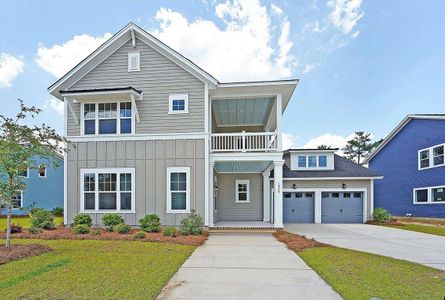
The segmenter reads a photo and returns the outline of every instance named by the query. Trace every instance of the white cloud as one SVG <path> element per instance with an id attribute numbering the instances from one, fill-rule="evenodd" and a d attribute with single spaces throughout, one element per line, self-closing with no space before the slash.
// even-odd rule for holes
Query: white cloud
<path id="1" fill-rule="evenodd" d="M 365 14 L 359 9 L 361 8 L 362 0 L 332 0 L 328 1 L 327 5 L 332 8 L 332 12 L 330 13 L 329 17 L 334 26 L 340 29 L 343 33 L 347 34 L 351 33 L 358 22 L 363 16 Z M 356 31 L 351 34 L 353 38 L 357 37 L 360 31 Z"/>
<path id="2" fill-rule="evenodd" d="M 90 54 L 98 47 L 113 35 L 111 33 L 107 33 L 102 36 L 96 37 L 85 34 L 75 36 L 70 40 L 60 45 L 56 44 L 48 48 L 41 44 L 39 46 L 37 53 L 36 63 L 45 70 L 58 78 L 60 77 L 70 70 L 83 59 Z"/>
<path id="3" fill-rule="evenodd" d="M 293 134 L 285 133 L 283 131 L 282 136 L 282 148 L 285 150 L 290 149 L 295 147 L 295 145 L 297 137 L 292 135 Z"/>
<path id="4" fill-rule="evenodd" d="M 160 29 L 152 31 L 153 34 L 166 43 L 192 60 L 219 79 L 224 81 L 265 79 L 282 78 L 291 76 L 293 67 L 296 66 L 296 59 L 290 53 L 293 45 L 289 37 L 290 31 L 290 22 L 282 9 L 273 4 L 270 8 L 263 5 L 257 0 L 244 1 L 240 0 L 227 1 L 216 5 L 214 14 L 222 25 L 218 25 L 211 21 L 203 19 L 189 20 L 183 15 L 170 9 L 160 8 L 154 18 L 160 23 Z"/>
<path id="5" fill-rule="evenodd" d="M 348 136 L 335 135 L 335 134 L 328 133 L 323 135 L 313 138 L 306 143 L 303 147 L 304 148 L 316 148 L 321 145 L 325 145 L 330 146 L 333 148 L 337 148 L 341 149 L 345 147 L 347 143 L 347 141 L 352 139 L 354 135 L 354 133 L 353 133 Z"/>
<path id="6" fill-rule="evenodd" d="M 23 72 L 24 63 L 22 57 L 15 57 L 6 53 L 0 53 L 0 88 L 12 87 L 12 82 L 19 74 Z"/>
<path id="7" fill-rule="evenodd" d="M 42 108 L 45 109 L 51 108 L 52 109 L 59 114 L 62 115 L 64 114 L 64 104 L 62 101 L 52 98 L 48 100 L 47 100 Z"/>
<path id="8" fill-rule="evenodd" d="M 306 74 L 310 72 L 316 68 L 317 66 L 317 64 L 308 64 L 307 66 L 306 64 L 303 70 L 303 74 Z"/>

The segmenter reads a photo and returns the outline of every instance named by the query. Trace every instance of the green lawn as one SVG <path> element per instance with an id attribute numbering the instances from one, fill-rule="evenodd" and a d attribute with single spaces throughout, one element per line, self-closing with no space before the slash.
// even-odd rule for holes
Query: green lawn
<path id="1" fill-rule="evenodd" d="M 0 299 L 16 299 L 20 298 L 49 299 L 151 299 L 155 297 L 194 250 L 195 246 L 190 246 L 174 244 L 131 241 L 58 240 L 13 240 L 13 243 L 38 243 L 48 245 L 53 248 L 53 252 L 0 265 Z"/>
<path id="2" fill-rule="evenodd" d="M 330 247 L 320 247 L 316 248 L 309 248 L 298 252 L 299 256 L 311 267 L 330 285 L 340 294 L 346 299 L 362 299 L 367 300 L 373 297 L 384 299 L 442 299 L 445 295 L 445 272 L 417 264 L 405 261 L 382 256 L 347 249 Z"/>
<path id="3" fill-rule="evenodd" d="M 399 225 L 384 224 L 378 225 L 380 226 L 389 227 L 399 229 L 412 231 L 430 234 L 441 236 L 445 236 L 445 227 L 436 226 L 430 225 L 412 224 L 408 224 L 407 223 Z"/>
<path id="4" fill-rule="evenodd" d="M 25 228 L 29 228 L 30 226 L 30 218 L 28 217 L 14 217 L 13 215 L 11 222 L 17 224 L 18 224 Z M 2 231 L 6 229 L 6 225 L 7 219 L 2 217 L 1 219 L 0 217 L 0 230 Z M 55 217 L 55 224 L 58 225 L 63 224 L 63 217 Z"/>

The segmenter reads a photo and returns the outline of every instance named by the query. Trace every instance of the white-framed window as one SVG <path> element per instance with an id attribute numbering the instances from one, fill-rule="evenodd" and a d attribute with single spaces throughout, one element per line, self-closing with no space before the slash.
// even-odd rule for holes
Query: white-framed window
<path id="1" fill-rule="evenodd" d="M 417 188 L 413 189 L 413 203 L 416 204 L 445 204 L 445 186 L 437 186 L 433 187 L 429 187 Z"/>
<path id="2" fill-rule="evenodd" d="M 140 71 L 140 52 L 129 52 L 128 55 L 128 72 L 131 72 Z"/>
<path id="3" fill-rule="evenodd" d="M 445 166 L 444 153 L 445 147 L 445 143 L 419 150 L 418 153 L 418 168 L 419 170 L 431 168 L 436 167 Z"/>
<path id="4" fill-rule="evenodd" d="M 190 213 L 190 167 L 167 167 L 167 213 Z"/>
<path id="5" fill-rule="evenodd" d="M 250 202 L 249 193 L 249 187 L 250 183 L 249 180 L 236 180 L 235 185 L 235 191 L 236 197 L 235 202 L 238 203 L 248 203 Z"/>
<path id="6" fill-rule="evenodd" d="M 84 103 L 81 107 L 81 131 L 82 135 L 130 134 L 134 133 L 134 127 L 135 125 L 131 102 L 125 101 L 120 101 L 116 102 L 90 103 Z"/>
<path id="7" fill-rule="evenodd" d="M 301 168 L 305 168 L 307 165 L 307 156 L 298 156 L 297 161 L 298 167 Z"/>
<path id="8" fill-rule="evenodd" d="M 169 114 L 188 113 L 188 106 L 189 98 L 188 94 L 170 94 L 169 97 Z"/>
<path id="9" fill-rule="evenodd" d="M 40 165 L 38 168 L 38 177 L 42 178 L 46 178 L 47 176 L 47 167 L 44 165 Z"/>
<path id="10" fill-rule="evenodd" d="M 297 167 L 300 168 L 327 168 L 328 166 L 328 160 L 327 155 L 298 155 L 297 158 Z"/>
<path id="11" fill-rule="evenodd" d="M 19 172 L 18 176 L 24 178 L 29 178 L 29 168 L 27 168 L 21 172 Z"/>
<path id="12" fill-rule="evenodd" d="M 125 213 L 134 212 L 135 208 L 135 168 L 106 168 L 104 169 L 81 169 L 80 187 L 81 193 L 81 204 L 80 202 L 81 211 L 92 213 L 113 212 L 120 212 Z"/>
<path id="13" fill-rule="evenodd" d="M 19 209 L 23 207 L 23 191 L 17 191 L 12 197 L 12 209 Z"/>

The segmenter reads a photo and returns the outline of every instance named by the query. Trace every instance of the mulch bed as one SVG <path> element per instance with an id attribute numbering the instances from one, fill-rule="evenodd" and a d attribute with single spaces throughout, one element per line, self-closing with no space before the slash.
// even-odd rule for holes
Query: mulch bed
<path id="1" fill-rule="evenodd" d="M 201 235 L 189 235 L 185 236 L 178 234 L 178 237 L 171 237 L 163 236 L 162 232 L 156 233 L 151 233 L 145 232 L 145 238 L 141 239 L 135 238 L 134 234 L 141 231 L 135 229 L 127 234 L 121 234 L 114 232 L 110 232 L 103 229 L 95 228 L 91 228 L 89 234 L 76 234 L 71 228 L 61 225 L 52 230 L 44 230 L 43 232 L 36 234 L 31 234 L 25 229 L 20 233 L 16 233 L 12 235 L 13 238 L 22 239 L 45 239 L 50 240 L 59 239 L 82 240 L 122 240 L 135 241 L 154 242 L 171 243 L 197 246 L 202 245 L 207 238 L 208 235 L 206 231 Z M 5 233 L 1 233 L 0 238 L 5 238 Z M 101 234 L 92 234 L 97 231 Z"/>
<path id="2" fill-rule="evenodd" d="M 306 237 L 291 233 L 282 230 L 278 230 L 274 235 L 277 239 L 287 245 L 287 247 L 291 250 L 298 252 L 308 248 L 320 247 L 324 247 L 328 245 L 316 241 L 312 239 L 307 239 Z"/>
<path id="3" fill-rule="evenodd" d="M 25 244 L 27 245 L 19 244 L 12 244 L 10 250 L 6 250 L 5 244 L 0 246 L 0 265 L 6 263 L 10 261 L 16 260 L 28 257 L 36 256 L 43 253 L 53 251 L 50 247 L 44 245 L 34 244 Z"/>

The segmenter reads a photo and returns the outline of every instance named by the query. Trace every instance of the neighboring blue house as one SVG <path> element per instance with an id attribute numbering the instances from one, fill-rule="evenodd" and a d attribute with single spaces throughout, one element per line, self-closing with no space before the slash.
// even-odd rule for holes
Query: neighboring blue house
<path id="1" fill-rule="evenodd" d="M 64 163 L 63 156 L 58 155 L 57 158 L 59 166 L 54 169 L 52 164 L 48 164 L 47 160 L 37 159 L 36 161 L 41 167 L 28 168 L 23 174 L 23 180 L 26 185 L 26 189 L 24 191 L 18 192 L 15 198 L 14 208 L 12 210 L 12 214 L 17 215 L 27 214 L 30 207 L 31 206 L 42 208 L 47 210 L 51 210 L 56 207 L 64 207 L 63 198 L 64 200 Z M 2 215 L 6 214 L 6 209 L 2 209 Z"/>
<path id="2" fill-rule="evenodd" d="M 445 114 L 416 114 L 407 116 L 403 120 L 373 152 L 365 161 L 371 170 L 377 171 L 384 176 L 383 180 L 376 181 L 374 187 L 375 208 L 382 207 L 388 210 L 394 216 L 404 216 L 408 214 L 414 217 L 434 217 L 445 218 L 445 165 L 444 158 L 445 136 Z"/>

